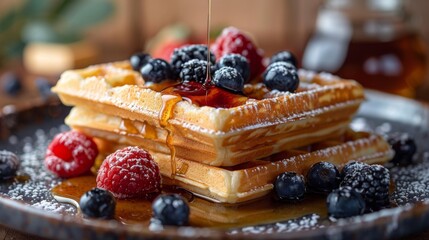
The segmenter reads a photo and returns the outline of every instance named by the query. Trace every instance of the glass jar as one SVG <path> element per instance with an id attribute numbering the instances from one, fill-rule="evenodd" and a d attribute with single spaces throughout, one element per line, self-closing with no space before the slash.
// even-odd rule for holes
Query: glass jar
<path id="1" fill-rule="evenodd" d="M 426 50 L 423 42 L 413 25 L 410 15 L 405 11 L 404 2 L 400 0 L 326 0 L 319 10 L 315 30 L 306 45 L 302 59 L 302 64 L 304 68 L 317 71 L 327 71 L 345 78 L 355 79 L 366 87 L 409 97 L 414 97 L 416 87 L 424 80 L 426 73 Z"/>

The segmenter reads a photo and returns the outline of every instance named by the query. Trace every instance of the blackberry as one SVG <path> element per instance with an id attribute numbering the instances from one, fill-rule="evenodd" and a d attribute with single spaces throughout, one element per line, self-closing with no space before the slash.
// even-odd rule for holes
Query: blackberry
<path id="1" fill-rule="evenodd" d="M 388 141 L 395 153 L 393 158 L 390 162 L 396 165 L 401 165 L 403 166 L 411 164 L 413 161 L 413 157 L 417 150 L 417 147 L 415 141 L 406 134 L 395 134 L 391 136 L 390 136 L 388 140 Z"/>
<path id="2" fill-rule="evenodd" d="M 9 151 L 3 150 L 1 151 L 0 152 L 0 180 L 5 180 L 13 178 L 15 176 L 20 164 L 18 157 L 13 153 Z"/>
<path id="3" fill-rule="evenodd" d="M 146 82 L 150 82 L 159 83 L 165 80 L 171 79 L 172 77 L 172 71 L 171 67 L 169 63 L 162 59 L 151 59 L 142 67 L 140 71 L 143 77 Z"/>
<path id="4" fill-rule="evenodd" d="M 182 65 L 182 69 L 180 72 L 180 79 L 184 82 L 188 82 L 193 81 L 201 83 L 204 83 L 207 76 L 207 61 L 203 60 L 194 59 L 187 62 Z"/>
<path id="5" fill-rule="evenodd" d="M 116 204 L 115 200 L 113 196 L 109 191 L 99 188 L 94 188 L 87 192 L 80 198 L 79 205 L 82 212 L 85 217 L 94 218 L 111 219 L 114 215 Z"/>
<path id="6" fill-rule="evenodd" d="M 277 196 L 280 200 L 284 200 L 293 201 L 302 200 L 306 191 L 304 177 L 294 172 L 286 172 L 277 176 L 274 185 L 274 190 Z"/>
<path id="7" fill-rule="evenodd" d="M 155 199 L 152 205 L 153 214 L 153 218 L 159 221 L 162 225 L 179 226 L 183 226 L 188 225 L 189 219 L 189 214 L 190 210 L 186 200 L 178 194 L 164 194 L 166 195 L 161 195 Z"/>
<path id="8" fill-rule="evenodd" d="M 294 66 L 289 63 L 285 62 L 277 62 L 268 66 L 266 70 L 263 75 L 263 83 L 271 90 L 275 89 L 281 91 L 295 92 L 299 85 L 299 78 L 297 70 Z"/>
<path id="9" fill-rule="evenodd" d="M 244 84 L 244 80 L 240 73 L 235 68 L 229 67 L 223 67 L 221 68 L 215 72 L 213 79 L 214 84 L 218 87 L 220 87 L 237 93 L 241 93 L 243 89 Z"/>
<path id="10" fill-rule="evenodd" d="M 22 87 L 21 79 L 15 74 L 11 72 L 8 72 L 3 75 L 1 79 L 3 82 L 3 89 L 6 94 L 13 96 L 17 95 L 20 91 L 21 91 Z"/>
<path id="11" fill-rule="evenodd" d="M 337 168 L 334 164 L 327 162 L 319 162 L 313 165 L 312 165 L 307 174 L 306 178 L 307 182 L 307 186 L 313 191 L 319 193 L 328 193 L 337 188 L 338 188 L 340 181 L 340 174 Z"/>
<path id="12" fill-rule="evenodd" d="M 343 168 L 341 172 L 341 177 L 343 180 L 345 176 L 350 174 L 356 171 L 360 171 L 366 166 L 368 166 L 368 164 L 360 162 L 354 161 L 350 161 L 352 162 L 347 163 Z"/>
<path id="13" fill-rule="evenodd" d="M 341 184 L 341 186 L 348 186 L 356 190 L 361 193 L 367 205 L 374 210 L 387 206 L 389 202 L 389 195 L 390 175 L 388 169 L 380 165 L 369 165 L 364 167 L 359 171 L 355 171 L 350 174 L 347 174 Z"/>
<path id="14" fill-rule="evenodd" d="M 296 67 L 297 67 L 297 62 L 296 58 L 291 52 L 287 51 L 281 51 L 272 56 L 270 60 L 270 64 L 272 64 L 276 62 L 287 62 L 291 64 Z"/>
<path id="15" fill-rule="evenodd" d="M 244 80 L 244 82 L 248 82 L 250 78 L 250 66 L 248 60 L 243 56 L 239 54 L 229 54 L 222 56 L 217 65 L 219 69 L 223 67 L 230 67 L 234 68 L 240 73 Z"/>
<path id="16" fill-rule="evenodd" d="M 328 215 L 334 218 L 345 218 L 360 215 L 364 213 L 366 206 L 365 202 L 361 194 L 354 189 L 348 186 L 344 186 L 331 192 L 327 197 L 327 201 Z"/>
<path id="17" fill-rule="evenodd" d="M 151 58 L 151 57 L 149 54 L 145 53 L 134 53 L 130 58 L 130 63 L 132 67 L 135 71 L 140 71 L 140 70 L 144 65 L 148 63 Z"/>
<path id="18" fill-rule="evenodd" d="M 208 61 L 207 60 L 207 55 L 208 51 L 206 45 L 190 45 L 179 48 L 176 48 L 173 52 L 171 56 L 171 60 L 170 60 L 175 76 L 178 77 L 182 69 L 182 65 L 187 62 L 193 59 L 204 60 Z M 216 60 L 214 54 L 210 52 L 210 59 L 211 65 L 215 65 Z"/>

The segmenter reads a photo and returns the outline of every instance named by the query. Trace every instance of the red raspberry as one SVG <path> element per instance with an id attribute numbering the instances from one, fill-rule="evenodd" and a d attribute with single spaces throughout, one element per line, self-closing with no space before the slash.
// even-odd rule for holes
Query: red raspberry
<path id="1" fill-rule="evenodd" d="M 216 59 L 220 59 L 223 56 L 230 53 L 234 53 L 239 54 L 247 58 L 249 62 L 250 68 L 250 80 L 251 80 L 260 75 L 265 69 L 263 62 L 263 51 L 255 46 L 250 37 L 246 35 L 238 29 L 234 27 L 228 27 L 223 30 L 221 34 L 216 40 L 211 49 L 215 53 Z"/>
<path id="2" fill-rule="evenodd" d="M 98 148 L 94 141 L 89 137 L 77 131 L 71 131 L 57 134 L 48 147 L 44 163 L 47 169 L 60 177 L 71 177 L 80 175 L 88 171 L 93 165 L 98 153 Z"/>
<path id="3" fill-rule="evenodd" d="M 102 188 L 110 191 L 116 198 L 123 198 L 146 197 L 148 194 L 160 191 L 160 187 L 161 179 L 159 169 L 157 164 L 148 152 L 138 147 L 127 147 L 113 153 L 106 157 L 99 170 L 96 181 L 98 188 Z"/>

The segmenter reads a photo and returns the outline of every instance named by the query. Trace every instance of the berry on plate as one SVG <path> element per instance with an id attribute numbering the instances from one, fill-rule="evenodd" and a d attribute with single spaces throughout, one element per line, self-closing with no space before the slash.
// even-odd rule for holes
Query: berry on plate
<path id="1" fill-rule="evenodd" d="M 179 226 L 183 226 L 188 225 L 189 219 L 189 214 L 190 210 L 187 202 L 184 198 L 177 194 L 164 194 L 157 197 L 154 201 L 152 205 L 153 214 L 153 218 L 159 221 L 162 225 Z"/>
<path id="2" fill-rule="evenodd" d="M 230 67 L 223 67 L 221 68 L 215 72 L 213 79 L 214 84 L 218 87 L 224 88 L 224 89 L 239 93 L 241 93 L 243 89 L 244 85 L 244 80 L 240 73 L 234 68 Z"/>
<path id="3" fill-rule="evenodd" d="M 13 153 L 9 151 L 3 150 L 1 151 L 0 152 L 0 180 L 5 180 L 13 178 L 15 176 L 20 164 L 18 157 Z"/>
<path id="4" fill-rule="evenodd" d="M 414 140 L 411 138 L 406 134 L 395 134 L 391 136 L 390 136 L 388 140 L 388 141 L 395 153 L 393 158 L 390 162 L 396 165 L 402 165 L 402 166 L 411 164 L 413 161 L 413 157 L 417 150 L 417 146 Z"/>
<path id="5" fill-rule="evenodd" d="M 312 165 L 308 172 L 306 177 L 307 185 L 312 191 L 320 193 L 328 193 L 337 188 L 338 188 L 340 181 L 340 174 L 337 168 L 334 164 L 327 162 L 319 162 L 313 165 Z"/>
<path id="6" fill-rule="evenodd" d="M 365 167 L 369 165 L 367 164 L 362 162 L 352 161 L 348 163 L 343 167 L 343 168 L 341 172 L 341 176 L 343 180 L 344 179 L 346 175 L 349 175 L 353 173 L 353 172 L 360 171 Z"/>
<path id="7" fill-rule="evenodd" d="M 102 188 L 110 191 L 116 198 L 128 198 L 145 197 L 152 193 L 160 192 L 160 185 L 161 181 L 159 169 L 157 164 L 148 152 L 138 147 L 126 147 L 115 152 L 106 157 L 106 158 L 100 167 L 96 180 L 98 188 Z"/>
<path id="8" fill-rule="evenodd" d="M 328 195 L 327 200 L 328 216 L 335 218 L 345 218 L 360 215 L 364 213 L 366 206 L 365 202 L 360 193 L 354 189 L 348 186 L 345 186 L 335 190 Z"/>
<path id="9" fill-rule="evenodd" d="M 140 70 L 141 73 L 144 80 L 147 82 L 159 83 L 165 80 L 168 80 L 173 78 L 172 76 L 172 72 L 171 67 L 169 63 L 162 59 L 150 59 Z"/>
<path id="10" fill-rule="evenodd" d="M 390 178 L 390 174 L 388 169 L 380 165 L 368 165 L 363 167 L 360 171 L 355 171 L 350 174 L 346 175 L 341 183 L 341 186 L 348 186 L 352 188 L 361 193 L 367 205 L 374 210 L 387 206 L 389 202 L 389 194 Z"/>
<path id="11" fill-rule="evenodd" d="M 115 211 L 116 203 L 114 198 L 112 194 L 108 191 L 103 189 L 97 188 L 93 188 L 93 189 L 83 194 L 80 199 L 79 204 L 81 211 L 85 217 L 92 218 L 96 218 L 109 219 L 113 218 Z"/>
<path id="12" fill-rule="evenodd" d="M 48 147 L 46 154 L 44 163 L 46 168 L 58 176 L 63 178 L 78 176 L 85 173 L 91 169 L 98 154 L 98 148 L 94 141 L 89 137 L 78 131 L 69 131 L 56 135 Z"/>
<path id="13" fill-rule="evenodd" d="M 299 78 L 297 70 L 294 66 L 289 63 L 285 62 L 277 62 L 268 66 L 266 70 L 263 75 L 263 82 L 268 88 L 272 90 L 287 91 L 293 93 L 298 88 L 299 84 Z"/>
<path id="14" fill-rule="evenodd" d="M 277 176 L 274 185 L 274 190 L 278 198 L 281 200 L 295 201 L 303 199 L 306 192 L 304 177 L 294 172 L 286 172 Z"/>
<path id="15" fill-rule="evenodd" d="M 264 71 L 265 67 L 263 63 L 263 51 L 256 46 L 249 37 L 238 29 L 234 27 L 228 27 L 223 30 L 221 34 L 216 40 L 211 49 L 215 53 L 217 60 L 226 55 L 233 53 L 238 54 L 244 56 L 248 60 L 250 68 L 250 80 L 251 80 L 257 77 Z"/>

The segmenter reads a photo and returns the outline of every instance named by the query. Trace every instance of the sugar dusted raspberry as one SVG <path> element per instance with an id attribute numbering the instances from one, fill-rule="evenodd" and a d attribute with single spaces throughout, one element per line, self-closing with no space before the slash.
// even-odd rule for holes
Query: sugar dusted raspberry
<path id="1" fill-rule="evenodd" d="M 126 198 L 145 197 L 149 194 L 159 192 L 161 180 L 158 166 L 149 153 L 141 148 L 135 147 L 127 147 L 113 153 L 106 157 L 99 170 L 96 181 L 98 188 L 102 188 L 110 191 L 116 198 Z"/>
<path id="2" fill-rule="evenodd" d="M 98 148 L 94 141 L 89 137 L 77 131 L 69 131 L 56 135 L 48 147 L 44 163 L 46 168 L 58 176 L 66 178 L 80 175 L 88 171 L 92 166 L 98 154 Z"/>
<path id="3" fill-rule="evenodd" d="M 224 55 L 233 53 L 242 55 L 247 58 L 250 66 L 250 80 L 251 80 L 260 75 L 265 69 L 263 62 L 263 51 L 256 46 L 249 37 L 238 29 L 233 27 L 228 27 L 223 30 L 221 34 L 216 40 L 211 49 L 216 55 L 216 59 L 220 59 Z"/>

